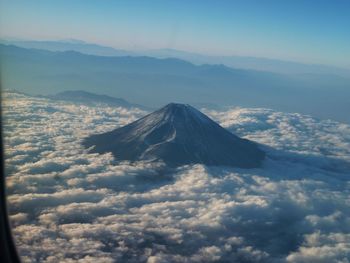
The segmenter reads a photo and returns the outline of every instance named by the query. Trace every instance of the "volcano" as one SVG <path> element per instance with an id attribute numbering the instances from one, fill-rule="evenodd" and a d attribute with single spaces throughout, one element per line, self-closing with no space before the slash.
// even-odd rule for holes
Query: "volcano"
<path id="1" fill-rule="evenodd" d="M 249 140 L 240 138 L 222 127 L 214 121 L 190 105 L 184 104 L 170 103 L 164 107 L 144 117 L 125 126 L 106 133 L 94 135 L 87 138 L 83 141 L 83 145 L 92 152 L 97 153 L 104 153 L 111 152 L 116 160 L 142 161 L 161 161 L 170 167 L 175 167 L 190 164 L 204 164 L 210 166 L 230 166 L 242 168 L 252 168 L 260 166 L 266 154 L 259 148 L 257 144 Z"/>

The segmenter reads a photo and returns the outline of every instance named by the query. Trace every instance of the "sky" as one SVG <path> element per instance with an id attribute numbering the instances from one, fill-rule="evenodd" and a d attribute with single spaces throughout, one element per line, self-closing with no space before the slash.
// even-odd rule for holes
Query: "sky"
<path id="1" fill-rule="evenodd" d="M 0 38 L 38 39 L 43 40 L 75 39 L 131 50 L 169 48 L 213 55 L 237 55 L 273 58 L 311 63 L 318 63 L 350 68 L 350 0 L 317 1 L 288 0 L 282 1 L 273 0 L 259 1 L 248 0 L 242 1 L 196 1 L 192 0 L 184 1 L 151 0 L 147 1 L 113 1 L 53 0 L 49 1 L 41 0 L 0 0 Z"/>

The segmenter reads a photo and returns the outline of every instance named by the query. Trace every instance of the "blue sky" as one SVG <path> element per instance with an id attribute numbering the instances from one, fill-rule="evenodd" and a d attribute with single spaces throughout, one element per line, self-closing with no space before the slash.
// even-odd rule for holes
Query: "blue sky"
<path id="1" fill-rule="evenodd" d="M 350 68 L 350 0 L 303 0 L 275 0 L 255 1 L 251 0 L 229 1 L 182 0 L 177 1 L 157 0 L 150 1 L 72 0 L 47 1 L 43 0 L 22 1 L 14 0 L 0 0 L 0 37 L 5 38 L 12 37 L 30 39 L 61 39 L 72 38 L 125 49 L 143 49 L 172 48 L 208 54 L 255 56 L 334 65 Z"/>

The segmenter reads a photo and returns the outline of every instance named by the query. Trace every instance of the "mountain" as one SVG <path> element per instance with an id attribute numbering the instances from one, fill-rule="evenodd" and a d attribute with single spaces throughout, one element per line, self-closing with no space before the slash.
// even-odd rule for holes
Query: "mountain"
<path id="1" fill-rule="evenodd" d="M 252 168 L 260 166 L 265 156 L 264 152 L 258 148 L 256 144 L 248 140 L 239 138 L 223 128 L 204 114 L 189 105 L 172 103 L 136 121 L 118 129 L 102 134 L 90 136 L 83 141 L 83 145 L 87 148 L 93 147 L 90 152 L 102 153 L 111 152 L 117 160 L 122 160 L 137 161 L 141 160 L 152 161 L 162 161 L 171 167 L 198 163 L 217 166 L 231 166 L 243 168 Z"/>
<path id="2" fill-rule="evenodd" d="M 70 91 L 65 91 L 58 93 L 54 95 L 48 96 L 50 99 L 76 102 L 87 103 L 101 103 L 106 104 L 110 106 L 115 106 L 129 108 L 133 107 L 144 108 L 143 106 L 136 104 L 129 103 L 129 102 L 121 98 L 117 98 L 105 95 L 93 94 L 95 93 L 88 92 L 81 90 L 72 90 L 74 91 L 68 90 Z"/>
<path id="3" fill-rule="evenodd" d="M 129 101 L 155 109 L 169 101 L 174 101 L 196 105 L 207 103 L 219 105 L 232 105 L 246 107 L 263 107 L 288 112 L 296 112 L 313 115 L 320 118 L 327 118 L 350 123 L 349 111 L 350 95 L 350 80 L 336 76 L 311 74 L 286 75 L 260 71 L 231 68 L 224 65 L 196 65 L 184 60 L 173 58 L 163 58 L 126 56 L 112 57 L 88 55 L 73 51 L 57 52 L 35 49 L 27 49 L 9 45 L 0 45 L 1 86 L 6 89 L 15 89 L 24 93 L 47 95 L 69 90 L 82 90 L 93 93 L 100 93 L 123 98 Z"/>

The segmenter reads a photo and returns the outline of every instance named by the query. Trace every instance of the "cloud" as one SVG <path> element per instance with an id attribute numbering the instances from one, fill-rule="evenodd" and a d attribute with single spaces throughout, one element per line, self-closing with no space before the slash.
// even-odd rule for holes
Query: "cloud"
<path id="1" fill-rule="evenodd" d="M 319 231 L 311 234 L 305 235 L 305 240 L 301 247 L 299 247 L 297 251 L 290 254 L 287 258 L 287 262 L 349 262 L 350 254 L 350 234 L 337 233 L 333 233 L 323 234 Z"/>
<path id="2" fill-rule="evenodd" d="M 23 262 L 111 262 L 120 261 L 143 262 L 347 262 L 350 254 L 349 240 L 350 230 L 350 129 L 348 125 L 326 120 L 317 120 L 305 115 L 277 112 L 266 109 L 231 108 L 226 111 L 203 110 L 223 126 L 240 136 L 257 141 L 267 152 L 267 158 L 262 168 L 249 170 L 225 167 L 208 167 L 201 165 L 190 165 L 168 170 L 162 163 L 130 162 L 117 163 L 111 154 L 91 154 L 79 144 L 85 136 L 114 129 L 143 116 L 145 112 L 135 109 L 114 108 L 105 106 L 91 106 L 31 97 L 7 92 L 4 97 L 4 125 L 8 202 L 15 239 Z"/>

